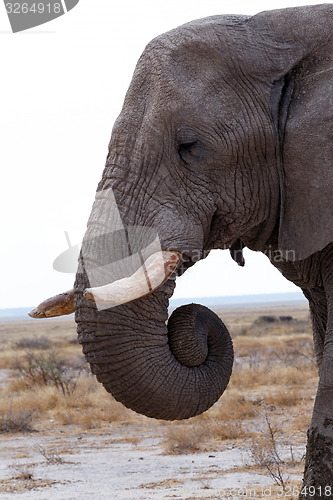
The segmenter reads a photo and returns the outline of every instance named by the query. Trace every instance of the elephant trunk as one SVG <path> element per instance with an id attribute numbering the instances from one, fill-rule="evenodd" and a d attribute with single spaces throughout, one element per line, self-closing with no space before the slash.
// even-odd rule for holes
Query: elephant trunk
<path id="1" fill-rule="evenodd" d="M 183 306 L 174 311 L 166 325 L 168 301 L 173 292 L 175 281 L 174 275 L 157 290 L 146 297 L 109 309 L 98 311 L 95 304 L 86 300 L 83 294 L 89 282 L 84 272 L 77 275 L 75 286 L 75 307 L 79 341 L 82 345 L 84 354 L 99 382 L 119 401 L 132 410 L 150 417 L 167 420 L 186 419 L 204 412 L 217 401 L 226 388 L 232 371 L 233 355 L 233 347 L 228 331 L 218 316 L 205 307 L 194 304 Z"/>

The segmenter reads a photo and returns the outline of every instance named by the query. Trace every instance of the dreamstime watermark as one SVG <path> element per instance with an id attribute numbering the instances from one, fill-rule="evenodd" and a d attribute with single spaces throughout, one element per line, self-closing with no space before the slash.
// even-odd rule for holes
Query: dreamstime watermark
<path id="1" fill-rule="evenodd" d="M 295 251 L 291 249 L 283 251 L 278 249 L 275 249 L 270 246 L 263 252 L 266 255 L 273 264 L 277 264 L 287 262 L 293 262 L 297 260 L 296 257 L 296 253 Z"/>
<path id="2" fill-rule="evenodd" d="M 142 291 L 142 295 L 150 293 L 152 281 L 163 281 L 165 271 L 160 240 L 156 229 L 143 226 L 124 226 L 122 222 L 115 198 L 111 188 L 97 192 L 88 225 L 87 231 L 81 246 L 71 244 L 69 234 L 65 232 L 68 248 L 57 257 L 53 264 L 53 268 L 59 272 L 71 273 L 77 270 L 79 256 L 81 251 L 81 267 L 78 268 L 78 272 L 86 271 L 90 287 L 95 288 L 110 284 L 131 276 L 137 271 L 145 266 L 145 262 L 154 254 L 161 256 L 158 265 L 160 276 L 156 272 L 156 266 L 153 270 L 145 269 L 144 276 L 147 289 Z M 112 304 L 96 304 L 99 310 L 112 307 Z"/>
<path id="3" fill-rule="evenodd" d="M 138 225 L 128 226 L 123 225 L 117 204 L 112 189 L 110 188 L 97 192 L 89 221 L 87 230 L 81 245 L 76 244 L 72 245 L 69 234 L 65 232 L 68 248 L 53 261 L 53 268 L 59 272 L 66 273 L 85 272 L 89 281 L 89 288 L 99 288 L 134 276 L 132 284 L 126 284 L 131 287 L 137 283 L 135 273 L 139 270 L 140 296 L 147 295 L 175 271 L 174 259 L 165 254 L 166 248 L 162 248 L 157 228 Z M 180 256 L 177 274 L 183 274 L 187 268 L 206 257 L 210 253 L 199 250 L 184 249 L 178 252 Z M 112 302 L 96 304 L 99 310 L 112 307 Z M 175 253 L 175 249 L 170 247 L 170 253 Z M 153 261 L 149 258 L 153 259 L 154 264 L 147 265 Z"/>
<path id="4" fill-rule="evenodd" d="M 85 272 L 89 281 L 89 288 L 99 289 L 108 285 L 107 290 L 111 284 L 132 277 L 132 281 L 125 281 L 120 286 L 121 291 L 126 285 L 131 291 L 139 282 L 141 297 L 149 294 L 162 283 L 175 271 L 174 261 L 168 259 L 169 253 L 165 254 L 166 250 L 175 254 L 179 253 L 180 257 L 176 273 L 180 275 L 197 262 L 207 257 L 210 252 L 200 249 L 167 249 L 163 244 L 163 251 L 157 228 L 138 225 L 124 227 L 112 188 L 104 190 L 97 192 L 85 236 L 81 245 L 72 245 L 69 234 L 65 232 L 68 248 L 54 260 L 53 267 L 58 272 L 66 273 Z M 287 254 L 269 247 L 265 253 L 273 263 L 277 265 L 288 260 L 295 260 L 295 253 L 291 251 Z M 234 247 L 231 252 L 232 257 L 238 262 L 243 262 L 243 244 Z M 111 300 L 96 304 L 99 310 L 113 307 L 114 292 L 113 288 Z M 153 260 L 154 264 L 146 265 Z M 108 293 L 104 288 L 104 293 Z"/>
<path id="5" fill-rule="evenodd" d="M 284 250 L 277 249 L 269 245 L 262 253 L 267 256 L 272 263 L 277 266 L 284 263 L 289 262 L 293 262 L 297 260 L 296 256 L 296 252 L 293 250 L 288 250 L 282 251 Z M 237 262 L 239 261 L 243 261 L 243 248 L 242 248 L 232 250 L 232 255 L 233 259 Z"/>
<path id="6" fill-rule="evenodd" d="M 219 491 L 219 498 L 231 500 L 248 499 L 257 500 L 265 498 L 281 498 L 290 499 L 298 497 L 303 498 L 307 498 L 311 497 L 316 498 L 331 498 L 333 487 L 329 485 L 316 487 L 314 486 L 308 486 L 300 487 L 292 485 L 277 486 L 263 486 L 252 487 L 226 488 Z"/>
<path id="7" fill-rule="evenodd" d="M 4 0 L 6 10 L 11 26 L 13 33 L 22 31 L 44 24 L 57 18 L 63 15 L 74 8 L 79 2 L 79 0 L 44 0 L 32 1 L 34 0 L 12 1 Z"/>

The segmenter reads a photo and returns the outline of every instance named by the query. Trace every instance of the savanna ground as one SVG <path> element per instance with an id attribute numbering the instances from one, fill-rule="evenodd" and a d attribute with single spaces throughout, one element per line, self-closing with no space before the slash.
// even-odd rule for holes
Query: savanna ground
<path id="1" fill-rule="evenodd" d="M 307 306 L 285 307 L 222 311 L 221 315 L 233 338 L 235 353 L 234 369 L 228 388 L 218 403 L 202 415 L 186 421 L 166 422 L 150 419 L 136 414 L 115 401 L 91 375 L 77 344 L 74 319 L 67 319 L 0 323 L 0 498 L 7 499 L 124 499 L 176 498 L 181 499 L 296 498 L 302 479 L 306 438 L 317 382 L 317 372 L 313 355 L 311 328 Z"/>

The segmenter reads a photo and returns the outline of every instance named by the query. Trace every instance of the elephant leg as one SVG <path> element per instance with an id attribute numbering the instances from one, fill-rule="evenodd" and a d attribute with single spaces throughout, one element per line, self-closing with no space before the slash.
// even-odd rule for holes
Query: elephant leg
<path id="1" fill-rule="evenodd" d="M 320 371 L 320 378 L 313 413 L 311 424 L 308 433 L 308 437 L 305 468 L 303 484 L 303 488 L 304 494 L 299 497 L 305 499 L 311 498 L 314 499 L 333 499 L 333 329 L 329 329 L 325 338 L 325 345 L 322 365 Z"/>
<path id="2" fill-rule="evenodd" d="M 303 486 L 301 499 L 333 499 L 333 275 L 332 266 L 327 265 L 323 267 L 324 292 L 326 297 L 327 305 L 327 316 L 325 337 L 323 344 L 321 331 L 325 321 L 325 311 L 320 309 L 324 304 L 324 297 L 312 304 L 312 311 L 316 348 L 318 352 L 322 344 L 322 354 L 316 352 L 319 363 L 319 381 L 312 419 L 308 433 L 308 438 Z M 328 262 L 333 260 L 328 258 Z"/>

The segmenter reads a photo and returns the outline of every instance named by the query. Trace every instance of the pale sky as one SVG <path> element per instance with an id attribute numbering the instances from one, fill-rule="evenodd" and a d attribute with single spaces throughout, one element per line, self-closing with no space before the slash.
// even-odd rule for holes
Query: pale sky
<path id="1" fill-rule="evenodd" d="M 33 306 L 50 296 L 72 288 L 75 274 L 58 273 L 52 266 L 54 259 L 67 248 L 65 230 L 69 235 L 72 245 L 80 243 L 105 161 L 112 126 L 119 112 L 137 60 L 147 43 L 154 37 L 179 25 L 197 18 L 220 14 L 253 14 L 264 10 L 324 2 L 288 0 L 261 1 L 171 0 L 164 2 L 153 0 L 103 0 L 93 1 L 81 0 L 77 6 L 67 14 L 53 21 L 25 32 L 12 34 L 3 3 L 0 7 L 1 78 L 0 109 L 1 146 L 0 151 L 1 170 L 0 201 L 1 225 L 0 265 L 1 275 L 0 308 Z M 231 259 L 227 251 L 217 251 L 186 273 L 177 283 L 175 297 L 235 295 L 297 291 L 296 287 L 283 278 L 261 254 L 245 251 L 246 267 L 240 269 Z"/>

